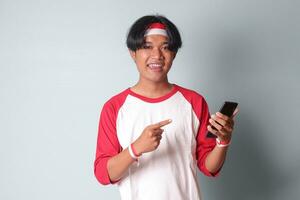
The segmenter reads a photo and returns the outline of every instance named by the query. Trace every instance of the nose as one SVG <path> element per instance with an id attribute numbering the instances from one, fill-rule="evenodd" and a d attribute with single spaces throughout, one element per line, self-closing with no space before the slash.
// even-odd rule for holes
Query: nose
<path id="1" fill-rule="evenodd" d="M 160 49 L 158 48 L 153 48 L 151 52 L 151 57 L 158 59 L 161 59 L 162 57 L 162 53 Z"/>

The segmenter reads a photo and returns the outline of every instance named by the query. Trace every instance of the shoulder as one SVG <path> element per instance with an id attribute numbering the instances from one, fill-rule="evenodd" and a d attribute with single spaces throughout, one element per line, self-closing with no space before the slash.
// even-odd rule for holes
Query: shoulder
<path id="1" fill-rule="evenodd" d="M 179 89 L 178 90 L 185 98 L 187 100 L 191 103 L 198 103 L 203 101 L 206 102 L 204 96 L 196 91 L 191 89 L 188 89 L 188 88 L 177 85 L 175 86 Z"/>
<path id="2" fill-rule="evenodd" d="M 128 88 L 113 96 L 106 101 L 103 106 L 102 110 L 111 110 L 109 111 L 113 112 L 117 113 L 120 108 L 121 108 L 125 101 L 129 93 L 129 89 Z"/>
<path id="3" fill-rule="evenodd" d="M 204 97 L 199 93 L 194 90 L 188 89 L 181 86 L 176 86 L 178 87 L 178 91 L 181 92 L 181 93 L 187 101 L 188 101 L 192 108 L 198 118 L 199 119 L 200 119 L 202 115 L 206 115 L 209 114 L 209 110 L 208 105 Z"/>

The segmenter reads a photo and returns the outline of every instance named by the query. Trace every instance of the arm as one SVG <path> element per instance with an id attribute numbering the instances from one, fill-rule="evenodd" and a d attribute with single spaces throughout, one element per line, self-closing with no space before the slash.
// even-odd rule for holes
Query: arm
<path id="1" fill-rule="evenodd" d="M 130 156 L 128 148 L 125 149 L 125 150 L 115 156 L 111 157 L 108 161 L 107 166 L 109 176 L 111 181 L 113 182 L 117 182 L 121 178 L 131 165 L 132 164 L 136 161 Z"/>
<path id="2" fill-rule="evenodd" d="M 116 115 L 117 109 L 114 108 L 112 104 L 106 103 L 101 112 L 100 120 L 99 124 L 96 154 L 96 158 L 94 164 L 94 173 L 97 179 L 100 183 L 104 185 L 116 183 L 117 181 L 121 179 L 132 163 L 136 160 L 132 158 L 129 153 L 128 148 L 122 151 L 122 147 L 120 145 L 117 137 L 116 128 Z M 158 146 L 162 137 L 161 135 L 163 131 L 161 127 L 170 123 L 172 121 L 167 120 L 151 125 L 147 126 L 141 134 L 139 138 L 133 143 L 133 147 L 138 155 L 140 155 L 143 153 L 155 150 Z"/>
<path id="3" fill-rule="evenodd" d="M 209 131 L 217 136 L 219 140 L 223 142 L 224 143 L 229 145 L 232 135 L 234 125 L 234 121 L 233 119 L 236 115 L 238 113 L 238 109 L 236 109 L 232 117 L 228 117 L 219 112 L 218 112 L 214 115 L 212 115 L 212 117 L 209 121 L 217 130 L 212 129 L 211 125 L 208 125 L 207 127 Z M 210 172 L 215 173 L 221 168 L 225 160 L 227 151 L 229 146 L 219 147 L 217 144 L 214 148 L 208 155 L 205 162 L 206 167 Z"/>
<path id="4" fill-rule="evenodd" d="M 133 148 L 138 155 L 139 156 L 143 154 L 144 153 L 154 151 L 159 146 L 163 131 L 161 127 L 166 125 L 170 123 L 172 121 L 168 120 L 165 120 L 160 122 L 156 124 L 150 125 L 145 128 L 140 136 L 133 144 Z M 109 159 L 108 164 L 108 171 L 110 179 L 112 182 L 119 180 L 124 174 L 127 171 L 131 164 L 135 162 L 135 158 L 134 160 L 129 153 L 129 151 L 127 147 L 126 149 L 117 155 Z"/>
<path id="5" fill-rule="evenodd" d="M 229 142 L 231 138 L 231 134 L 233 130 L 233 123 L 234 125 L 233 118 L 237 113 L 238 110 L 236 110 L 232 118 L 224 117 L 220 112 L 210 118 L 207 102 L 203 100 L 201 104 L 197 106 L 201 113 L 199 114 L 200 126 L 198 131 L 197 140 L 197 156 L 198 164 L 197 162 L 199 168 L 205 175 L 210 176 L 217 176 L 223 165 L 225 160 L 228 149 L 228 147 L 219 147 L 216 143 L 216 139 L 212 138 L 207 138 L 206 136 L 208 130 L 219 138 L 220 141 L 225 142 Z M 209 124 L 211 123 L 218 130 L 213 130 Z"/>
<path id="6" fill-rule="evenodd" d="M 215 146 L 213 150 L 208 154 L 205 161 L 205 165 L 208 171 L 209 171 L 213 174 L 215 174 L 222 166 L 225 160 L 228 147 L 221 147 Z"/>
<path id="7" fill-rule="evenodd" d="M 116 122 L 117 110 L 112 103 L 108 102 L 103 107 L 101 113 L 99 122 L 98 133 L 96 153 L 96 157 L 94 163 L 94 172 L 95 176 L 100 183 L 104 185 L 110 184 L 115 182 L 111 180 L 108 170 L 108 161 L 113 157 L 117 155 L 122 152 L 122 148 L 119 142 L 116 132 Z"/>

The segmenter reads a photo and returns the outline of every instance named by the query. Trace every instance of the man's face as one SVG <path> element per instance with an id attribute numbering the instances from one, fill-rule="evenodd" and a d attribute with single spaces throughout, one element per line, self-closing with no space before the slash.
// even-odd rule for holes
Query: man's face
<path id="1" fill-rule="evenodd" d="M 150 35 L 145 38 L 145 43 L 143 47 L 139 49 L 134 52 L 130 50 L 130 53 L 136 64 L 140 75 L 140 79 L 155 82 L 160 82 L 167 81 L 167 74 L 171 67 L 173 60 L 175 57 L 176 53 L 169 50 L 168 47 L 168 38 L 164 36 L 160 35 Z"/>

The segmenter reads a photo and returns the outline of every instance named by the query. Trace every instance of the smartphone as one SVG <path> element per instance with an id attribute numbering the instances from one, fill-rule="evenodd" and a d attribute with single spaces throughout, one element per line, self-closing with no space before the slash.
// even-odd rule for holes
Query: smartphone
<path id="1" fill-rule="evenodd" d="M 229 117 L 231 117 L 233 115 L 234 111 L 238 105 L 238 103 L 234 102 L 225 101 L 220 110 L 218 111 L 221 113 Z M 207 137 L 210 138 L 215 138 L 218 137 L 213 134 L 214 133 L 209 132 L 208 131 Z M 212 126 L 213 129 L 216 130 L 216 128 Z"/>

